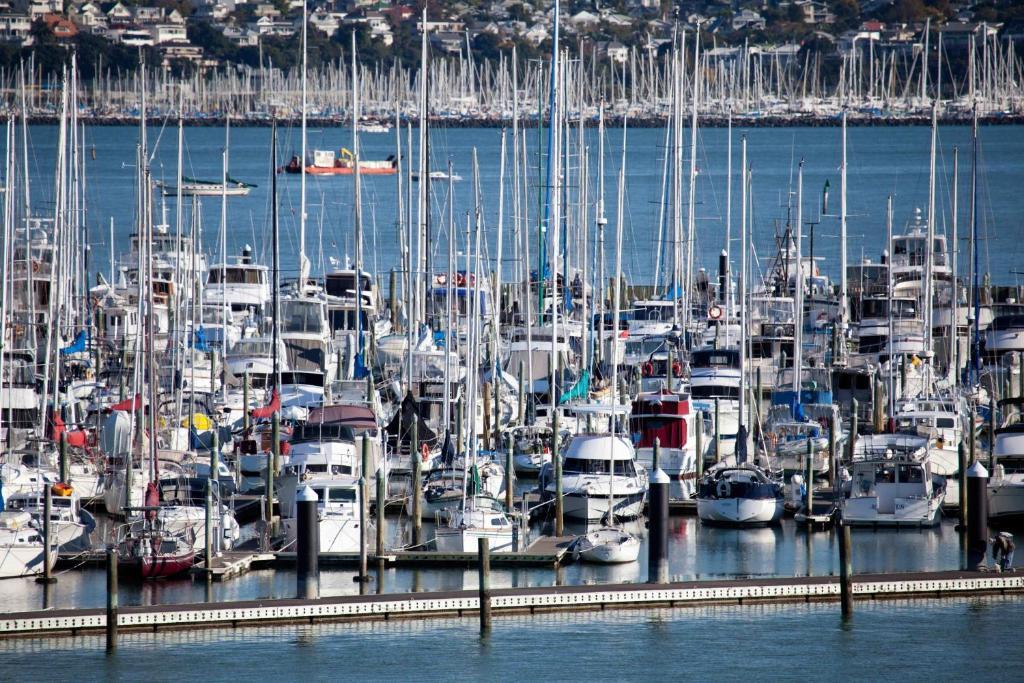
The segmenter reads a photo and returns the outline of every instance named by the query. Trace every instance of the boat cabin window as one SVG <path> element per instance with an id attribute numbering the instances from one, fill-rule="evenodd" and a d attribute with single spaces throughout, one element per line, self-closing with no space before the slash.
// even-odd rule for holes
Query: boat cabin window
<path id="1" fill-rule="evenodd" d="M 674 315 L 674 306 L 670 304 L 666 305 L 652 305 L 639 305 L 634 309 L 632 319 L 637 320 L 646 321 L 667 322 L 672 320 Z"/>
<path id="2" fill-rule="evenodd" d="M 506 520 L 501 517 L 497 517 L 490 520 L 492 526 L 506 526 Z"/>
<path id="3" fill-rule="evenodd" d="M 945 429 L 951 429 L 955 428 L 955 419 L 950 417 L 947 418 L 941 417 L 937 418 L 936 425 L 938 428 Z"/>
<path id="4" fill-rule="evenodd" d="M 995 318 L 990 325 L 990 329 L 994 331 L 999 331 L 1019 328 L 1024 327 L 1024 315 L 1018 314 L 1012 315 L 1001 315 Z"/>
<path id="5" fill-rule="evenodd" d="M 281 383 L 283 386 L 292 385 L 300 385 L 320 387 L 324 387 L 324 375 L 319 372 L 288 371 L 281 373 Z"/>
<path id="6" fill-rule="evenodd" d="M 328 312 L 330 326 L 332 330 L 350 330 L 355 331 L 357 328 L 356 310 L 349 310 L 333 309 Z M 359 311 L 359 329 L 365 331 L 367 328 L 367 317 L 364 311 Z"/>
<path id="7" fill-rule="evenodd" d="M 564 473 L 583 474 L 609 474 L 609 460 L 598 459 L 566 458 L 564 462 L 563 469 Z M 629 460 L 614 460 L 614 475 L 631 476 L 635 474 L 635 469 L 633 461 Z"/>
<path id="8" fill-rule="evenodd" d="M 283 333 L 312 333 L 316 334 L 322 332 L 323 315 L 322 304 L 317 301 L 281 301 L 282 310 L 281 323 Z"/>
<path id="9" fill-rule="evenodd" d="M 692 353 L 691 367 L 699 368 L 720 367 L 739 367 L 739 357 L 738 352 L 730 350 L 703 350 Z"/>
<path id="10" fill-rule="evenodd" d="M 244 284 L 257 285 L 262 284 L 264 280 L 262 269 L 231 267 L 226 268 L 220 267 L 214 267 L 210 269 L 207 284 L 222 284 L 222 274 L 227 284 Z"/>
<path id="11" fill-rule="evenodd" d="M 325 290 L 328 295 L 341 298 L 351 298 L 355 296 L 356 284 L 355 273 L 336 273 L 325 276 Z M 371 279 L 367 276 L 363 274 L 361 288 L 364 293 L 370 291 L 372 287 Z"/>
<path id="12" fill-rule="evenodd" d="M 357 498 L 355 489 L 349 488 L 332 488 L 326 489 L 329 502 L 355 502 Z M 324 501 L 324 490 L 316 490 L 317 495 L 319 500 Z"/>
<path id="13" fill-rule="evenodd" d="M 891 464 L 884 464 L 876 467 L 875 474 L 875 483 L 895 483 L 895 467 Z"/>
<path id="14" fill-rule="evenodd" d="M 627 341 L 625 347 L 625 354 L 629 356 L 640 356 L 647 357 L 654 353 L 665 349 L 666 343 L 663 338 L 656 338 L 652 339 L 647 338 L 635 341 Z"/>
<path id="15" fill-rule="evenodd" d="M 235 343 L 232 347 L 229 356 L 251 356 L 270 357 L 272 354 L 272 344 L 269 340 L 253 339 L 244 339 Z"/>
<path id="16" fill-rule="evenodd" d="M 900 483 L 923 483 L 923 469 L 917 465 L 899 465 L 899 479 Z"/>
<path id="17" fill-rule="evenodd" d="M 333 441 L 344 441 L 354 443 L 354 435 L 351 428 L 340 424 L 312 424 L 306 423 L 296 428 L 291 439 L 292 444 L 315 442 L 326 440 Z"/>
<path id="18" fill-rule="evenodd" d="M 332 465 L 329 467 L 324 463 L 311 463 L 304 466 L 305 472 L 312 474 L 350 475 L 352 474 L 352 467 L 343 465 Z"/>
<path id="19" fill-rule="evenodd" d="M 739 387 L 721 385 L 713 386 L 691 386 L 691 396 L 695 399 L 712 399 L 717 398 L 724 399 L 739 400 L 740 396 L 740 391 Z"/>

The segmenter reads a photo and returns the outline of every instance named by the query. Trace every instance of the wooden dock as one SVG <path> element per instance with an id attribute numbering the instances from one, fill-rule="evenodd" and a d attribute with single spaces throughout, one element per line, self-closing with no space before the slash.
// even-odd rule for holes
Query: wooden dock
<path id="1" fill-rule="evenodd" d="M 357 621 L 446 616 L 476 616 L 480 607 L 478 590 L 329 597 L 314 600 L 277 599 L 171 605 L 120 607 L 117 619 L 119 631 L 127 631 L 256 626 L 290 623 L 312 624 L 330 621 Z M 793 603 L 838 602 L 841 590 L 837 576 L 692 581 L 663 584 L 617 584 L 491 589 L 491 608 L 496 615 L 560 611 L 581 611 L 632 608 L 675 608 L 712 605 L 744 605 L 787 602 Z M 984 595 L 1024 594 L 1024 574 L 948 571 L 923 573 L 856 575 L 853 581 L 853 596 L 858 600 L 961 597 Z M 0 637 L 72 636 L 105 631 L 106 611 L 101 608 L 33 611 L 0 615 Z"/>
<path id="2" fill-rule="evenodd" d="M 208 568 L 203 559 L 192 568 L 193 573 L 206 576 L 215 581 L 223 581 L 240 575 L 249 571 L 256 564 L 271 564 L 275 559 L 275 554 L 271 552 L 244 551 L 226 551 L 213 558 Z"/>
<path id="3" fill-rule="evenodd" d="M 543 536 L 533 541 L 525 550 L 514 552 L 495 552 L 490 555 L 490 565 L 495 566 L 515 566 L 556 567 L 572 558 L 568 547 L 575 537 L 569 536 L 559 537 Z M 386 565 L 400 567 L 476 566 L 478 559 L 477 552 L 441 552 L 426 550 L 390 550 L 380 557 L 370 553 L 369 562 L 374 565 L 382 558 Z M 360 559 L 359 553 L 320 553 L 320 566 L 358 566 Z M 291 565 L 295 563 L 295 551 L 275 553 L 276 564 Z"/>

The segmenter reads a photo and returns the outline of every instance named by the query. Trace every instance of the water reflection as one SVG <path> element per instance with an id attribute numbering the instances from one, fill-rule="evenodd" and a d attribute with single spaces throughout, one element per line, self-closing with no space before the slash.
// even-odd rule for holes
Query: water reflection
<path id="1" fill-rule="evenodd" d="M 673 580 L 751 576 L 791 576 L 838 574 L 838 542 L 833 531 L 807 532 L 786 519 L 779 526 L 751 529 L 736 529 L 703 526 L 695 517 L 674 517 L 670 519 L 669 573 Z M 960 568 L 962 553 L 960 539 L 950 520 L 935 528 L 922 530 L 854 529 L 852 533 L 852 560 L 855 573 L 922 571 Z M 144 605 L 289 597 L 296 595 L 296 578 L 293 569 L 260 569 L 225 582 L 208 583 L 201 577 L 143 583 L 121 582 L 119 598 L 122 605 Z M 105 577 L 103 568 L 89 567 L 59 572 L 59 582 L 47 590 L 30 579 L 0 580 L 0 603 L 5 611 L 25 611 L 43 608 L 101 607 L 105 600 Z M 617 566 L 576 563 L 554 570 L 549 567 L 492 567 L 492 585 L 497 588 L 647 581 L 646 525 L 641 519 L 626 523 L 626 529 L 640 537 L 643 545 L 638 562 Z M 382 572 L 374 566 L 369 592 L 393 592 L 477 589 L 477 575 L 474 567 L 402 568 L 388 567 Z M 320 582 L 322 596 L 359 595 L 361 585 L 353 580 L 358 572 L 352 567 L 322 566 Z M 576 525 L 568 526 L 569 533 L 582 533 L 587 527 Z M 388 524 L 395 534 L 400 534 L 399 524 Z"/>

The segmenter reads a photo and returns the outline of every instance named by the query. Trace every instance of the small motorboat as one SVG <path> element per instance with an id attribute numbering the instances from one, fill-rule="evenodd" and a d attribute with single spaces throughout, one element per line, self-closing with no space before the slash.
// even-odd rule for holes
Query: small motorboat
<path id="1" fill-rule="evenodd" d="M 617 564 L 633 562 L 637 560 L 640 549 L 640 542 L 637 537 L 621 529 L 613 527 L 602 527 L 589 532 L 578 537 L 573 541 L 571 548 L 575 558 L 588 562 L 604 564 Z"/>
<path id="2" fill-rule="evenodd" d="M 13 510 L 0 511 L 0 578 L 19 577 L 43 573 L 45 567 L 44 540 L 39 529 L 28 512 Z M 56 558 L 56 545 L 49 549 L 49 560 L 51 564 Z"/>
<path id="3" fill-rule="evenodd" d="M 183 177 L 180 186 L 181 194 L 185 196 L 247 196 L 255 185 L 236 180 L 228 177 L 226 183 L 219 181 L 200 180 L 187 177 Z M 158 182 L 164 196 L 175 196 L 178 192 L 178 186 Z"/>
<path id="4" fill-rule="evenodd" d="M 719 466 L 710 470 L 699 483 L 696 497 L 698 515 L 702 523 L 741 526 L 755 526 L 775 523 L 783 516 L 785 499 L 781 482 L 772 478 L 762 469 L 749 463 L 736 466 Z"/>

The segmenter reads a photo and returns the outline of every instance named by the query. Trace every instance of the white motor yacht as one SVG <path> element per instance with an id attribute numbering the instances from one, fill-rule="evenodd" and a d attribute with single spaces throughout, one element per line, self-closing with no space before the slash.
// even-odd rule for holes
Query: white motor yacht
<path id="1" fill-rule="evenodd" d="M 628 519 L 638 517 L 642 511 L 648 488 L 646 470 L 636 462 L 636 454 L 630 442 L 621 436 L 605 433 L 581 433 L 570 440 L 563 457 L 562 468 L 563 514 L 572 519 L 597 521 L 608 517 L 611 509 L 615 518 Z M 541 473 L 540 486 L 545 499 L 552 500 L 557 492 L 553 468 L 548 464 Z"/>
<path id="2" fill-rule="evenodd" d="M 58 484 L 52 487 L 51 529 L 54 544 L 60 554 L 77 554 L 91 549 L 92 545 L 91 535 L 97 525 L 91 513 L 81 507 L 81 501 L 76 491 L 64 485 Z M 9 496 L 5 501 L 7 509 L 30 513 L 38 529 L 44 529 L 44 518 L 45 504 L 42 492 L 32 493 L 20 493 Z"/>
<path id="3" fill-rule="evenodd" d="M 854 526 L 928 527 L 939 524 L 941 506 L 945 492 L 945 480 L 937 475 L 933 481 L 927 437 L 901 434 L 875 434 L 858 437 L 853 451 L 852 476 L 843 506 L 842 515 L 845 523 Z"/>
<path id="4" fill-rule="evenodd" d="M 360 486 L 358 477 L 346 476 L 315 476 L 302 482 L 303 486 L 309 486 L 318 497 L 318 512 L 320 553 L 359 553 L 361 545 L 360 516 Z M 292 496 L 292 502 L 286 516 L 281 519 L 287 546 L 293 547 L 297 536 L 297 525 L 295 496 Z"/>
<path id="5" fill-rule="evenodd" d="M 994 465 L 988 485 L 988 499 L 989 519 L 994 524 L 1004 524 L 1018 522 L 1024 520 L 1024 422 L 1016 422 L 996 430 L 993 455 Z"/>

